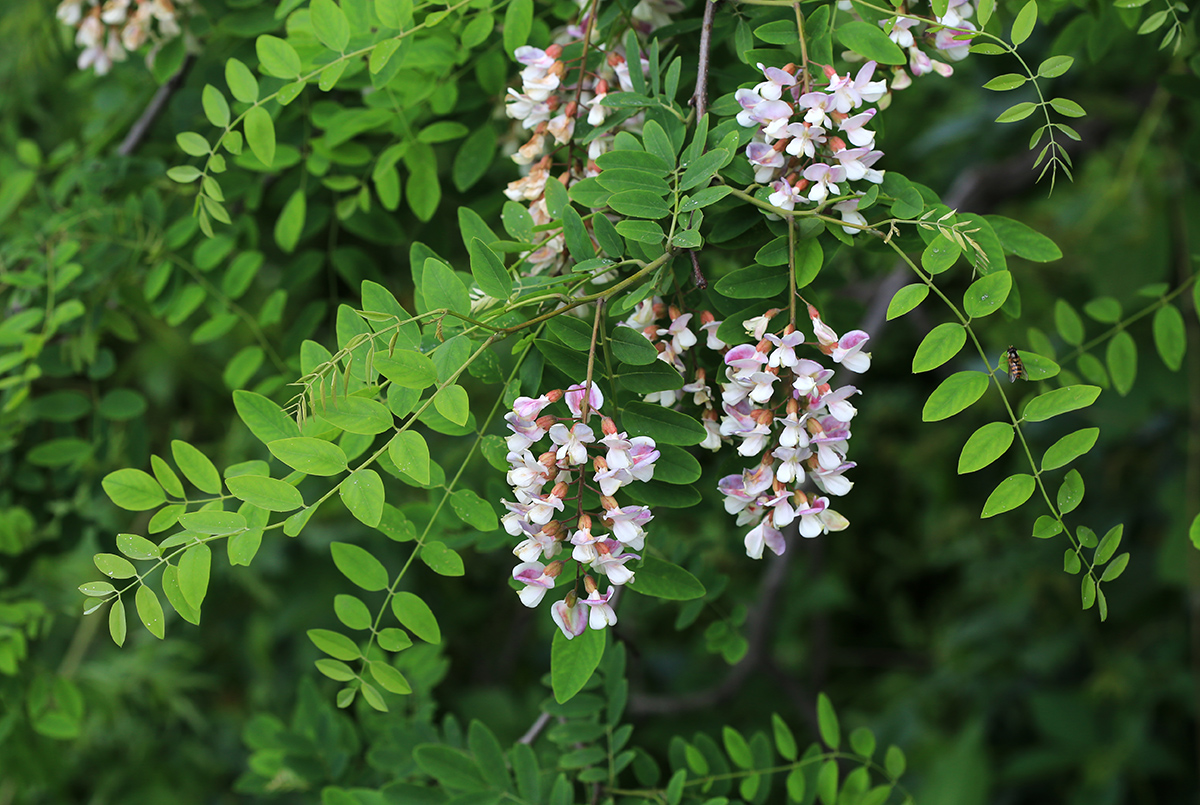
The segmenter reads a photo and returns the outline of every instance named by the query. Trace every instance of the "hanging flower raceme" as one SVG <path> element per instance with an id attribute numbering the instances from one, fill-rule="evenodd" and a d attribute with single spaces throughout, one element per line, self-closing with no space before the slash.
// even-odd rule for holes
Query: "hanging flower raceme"
<path id="1" fill-rule="evenodd" d="M 857 209 L 859 191 L 851 188 L 850 183 L 862 180 L 877 184 L 883 182 L 883 172 L 872 167 L 884 153 L 874 148 L 874 130 L 868 127 L 879 110 L 863 105 L 878 102 L 887 94 L 886 82 L 872 80 L 877 63 L 870 61 L 853 74 L 839 75 L 831 68 L 824 68 L 823 87 L 806 92 L 799 68 L 789 63 L 783 69 L 758 64 L 766 79 L 751 89 L 738 89 L 734 97 L 742 108 L 736 119 L 741 126 L 757 128 L 753 139 L 744 152 L 754 171 L 756 183 L 770 187 L 769 204 L 790 211 L 808 204 L 821 205 L 833 197 L 848 234 L 856 234 L 867 223 Z"/>
<path id="2" fill-rule="evenodd" d="M 519 397 L 505 418 L 509 428 L 507 481 L 513 489 L 515 501 L 502 501 L 509 512 L 501 519 L 507 533 L 522 540 L 512 551 L 520 561 L 511 576 L 523 586 L 518 593 L 525 606 L 536 607 L 564 569 L 564 560 L 553 557 L 569 554 L 579 567 L 608 578 L 608 589 L 602 594 L 591 574 L 582 577 L 586 598 L 574 588 L 552 607 L 553 619 L 569 640 L 589 627 L 597 630 L 616 623 L 617 617 L 610 603 L 616 588 L 633 580 L 634 572 L 627 564 L 639 557 L 646 537 L 645 525 L 654 518 L 648 506 L 621 505 L 615 497 L 629 483 L 651 481 L 659 454 L 653 439 L 620 432 L 614 421 L 600 412 L 605 399 L 597 386 L 576 384 L 565 391 L 555 390 L 536 398 Z M 569 415 L 561 416 L 543 411 L 562 401 Z M 586 499 L 598 499 L 599 507 L 585 512 Z M 539 453 L 538 443 L 549 437 L 549 444 Z M 599 418 L 599 435 L 592 425 L 593 415 Z"/>
<path id="3" fill-rule="evenodd" d="M 182 31 L 179 21 L 180 10 L 177 6 L 189 6 L 192 0 L 62 0 L 56 11 L 56 17 L 63 23 L 76 29 L 76 45 L 82 48 L 76 64 L 80 70 L 91 68 L 99 75 L 105 75 L 115 62 L 127 60 L 127 51 L 137 50 L 148 42 L 153 46 L 146 60 L 150 64 L 158 50 L 165 42 L 178 36 Z"/>

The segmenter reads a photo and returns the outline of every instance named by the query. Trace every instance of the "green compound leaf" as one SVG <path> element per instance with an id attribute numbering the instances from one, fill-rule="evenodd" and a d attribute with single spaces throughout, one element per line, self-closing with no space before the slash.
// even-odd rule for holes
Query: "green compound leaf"
<path id="1" fill-rule="evenodd" d="M 964 295 L 963 301 L 965 313 L 972 319 L 982 318 L 998 311 L 1008 297 L 1012 287 L 1012 277 L 1008 271 L 996 271 L 981 278 L 973 283 L 967 290 Z"/>
<path id="2" fill-rule="evenodd" d="M 1018 46 L 1028 39 L 1037 21 L 1038 11 L 1036 0 L 1030 0 L 1018 13 L 1011 30 L 1011 41 L 1014 46 Z"/>
<path id="3" fill-rule="evenodd" d="M 385 494 L 381 478 L 375 470 L 367 468 L 354 471 L 339 485 L 339 496 L 346 507 L 356 519 L 373 528 L 378 526 L 382 517 Z"/>
<path id="4" fill-rule="evenodd" d="M 470 416 L 469 399 L 467 392 L 463 387 L 455 384 L 441 389 L 434 398 L 434 407 L 438 413 L 454 424 L 462 426 L 466 424 Z"/>
<path id="5" fill-rule="evenodd" d="M 1175 306 L 1168 304 L 1156 311 L 1153 323 L 1153 332 L 1156 348 L 1165 365 L 1172 371 L 1179 371 L 1186 349 L 1186 334 L 1183 316 Z"/>
<path id="6" fill-rule="evenodd" d="M 1076 431 L 1061 438 L 1045 451 L 1041 463 L 1041 467 L 1043 471 L 1053 470 L 1064 466 L 1090 450 L 1097 440 L 1100 432 L 1100 428 L 1092 427 Z"/>
<path id="7" fill-rule="evenodd" d="M 1054 317 L 1056 328 L 1060 336 L 1069 344 L 1076 346 L 1081 345 L 1084 335 L 1084 327 L 1082 319 L 1070 304 L 1060 298 L 1055 304 Z"/>
<path id="8" fill-rule="evenodd" d="M 439 541 L 427 542 L 421 549 L 420 557 L 431 570 L 440 575 L 452 577 L 462 576 L 464 572 L 464 567 L 461 557 L 455 551 Z"/>
<path id="9" fill-rule="evenodd" d="M 961 412 L 979 399 L 987 389 L 989 375 L 981 372 L 965 371 L 950 376 L 931 394 L 922 411 L 922 420 L 927 422 L 940 421 Z"/>
<path id="10" fill-rule="evenodd" d="M 743 769 L 750 769 L 754 763 L 752 752 L 744 737 L 733 727 L 725 726 L 722 731 L 722 736 L 724 747 L 730 758 L 737 767 Z"/>
<path id="11" fill-rule="evenodd" d="M 135 566 L 122 556 L 108 553 L 98 553 L 93 558 L 94 564 L 102 573 L 111 578 L 119 579 L 134 578 L 137 574 Z"/>
<path id="12" fill-rule="evenodd" d="M 665 200 L 653 192 L 642 190 L 630 190 L 612 195 L 608 202 L 608 206 L 614 211 L 622 215 L 638 218 L 655 220 L 667 217 L 671 212 Z"/>
<path id="13" fill-rule="evenodd" d="M 512 54 L 519 47 L 525 44 L 531 31 L 533 10 L 533 0 L 513 0 L 506 10 L 503 28 L 503 44 L 506 54 Z"/>
<path id="14" fill-rule="evenodd" d="M 413 593 L 404 591 L 396 594 L 392 601 L 393 614 L 401 624 L 419 638 L 430 644 L 440 644 L 441 640 L 440 628 L 433 612 L 424 601 Z"/>
<path id="15" fill-rule="evenodd" d="M 932 275 L 937 275 L 951 268 L 961 255 L 961 248 L 954 241 L 942 234 L 938 234 L 926 247 L 922 254 L 921 263 L 923 268 Z"/>
<path id="16" fill-rule="evenodd" d="M 1073 385 L 1050 391 L 1033 398 L 1025 407 L 1022 418 L 1029 422 L 1043 421 L 1067 412 L 1084 408 L 1092 405 L 1101 393 L 1100 387 L 1087 385 Z"/>
<path id="17" fill-rule="evenodd" d="M 179 560 L 177 570 L 177 583 L 184 600 L 198 614 L 208 589 L 211 566 L 211 550 L 206 543 L 198 543 L 185 550 Z"/>
<path id="18" fill-rule="evenodd" d="M 794 735 L 783 719 L 778 714 L 772 713 L 772 726 L 775 745 L 781 757 L 786 761 L 793 762 L 798 756 L 797 746 Z"/>
<path id="19" fill-rule="evenodd" d="M 162 487 L 150 474 L 141 470 L 126 468 L 109 473 L 101 480 L 102 487 L 112 502 L 120 508 L 132 511 L 142 511 L 152 509 L 166 502 L 166 497 Z"/>
<path id="20" fill-rule="evenodd" d="M 1057 519 L 1048 515 L 1040 515 L 1035 523 L 1033 534 L 1034 537 L 1040 539 L 1048 539 L 1062 532 L 1063 528 L 1062 523 Z"/>
<path id="21" fill-rule="evenodd" d="M 1106 534 L 1101 540 L 1095 551 L 1093 560 L 1094 564 L 1099 565 L 1107 563 L 1115 553 L 1120 544 L 1123 534 L 1123 524 L 1119 524 L 1111 529 Z"/>
<path id="22" fill-rule="evenodd" d="M 1066 514 L 1075 509 L 1082 502 L 1085 492 L 1085 487 L 1080 473 L 1076 470 L 1071 470 L 1066 476 L 1057 493 L 1057 504 L 1061 513 Z"/>
<path id="23" fill-rule="evenodd" d="M 392 693 L 402 695 L 411 693 L 411 687 L 401 672 L 381 659 L 370 663 L 370 672 L 375 681 L 386 690 Z M 367 691 L 364 687 L 364 696 Z"/>
<path id="24" fill-rule="evenodd" d="M 913 373 L 925 372 L 941 366 L 954 357 L 966 342 L 966 329 L 958 322 L 948 322 L 937 326 L 927 334 L 917 349 L 913 359 L 912 369 Z"/>
<path id="25" fill-rule="evenodd" d="M 422 390 L 437 382 L 437 371 L 432 359 L 422 353 L 412 350 L 396 350 L 391 356 L 377 355 L 374 361 L 374 367 L 386 378 L 393 383 L 404 388 Z"/>
<path id="26" fill-rule="evenodd" d="M 265 167 L 269 168 L 273 166 L 276 150 L 276 137 L 273 121 L 266 109 L 260 106 L 256 106 L 247 111 L 243 120 L 243 126 L 247 143 L 253 154 Z"/>
<path id="27" fill-rule="evenodd" d="M 607 630 L 593 630 L 589 628 L 583 634 L 568 640 L 560 629 L 556 631 L 553 640 L 551 654 L 551 682 L 555 700 L 560 704 L 565 703 L 583 688 L 597 668 L 605 650 Z"/>
<path id="28" fill-rule="evenodd" d="M 1115 558 L 1106 568 L 1101 578 L 1101 582 L 1109 582 L 1115 580 L 1123 573 L 1129 562 L 1130 557 L 1130 553 L 1122 553 Z"/>
<path id="29" fill-rule="evenodd" d="M 188 481 L 202 491 L 209 494 L 220 494 L 222 490 L 220 475 L 211 461 L 198 449 L 186 442 L 176 440 L 171 443 L 172 455 L 180 470 Z"/>
<path id="30" fill-rule="evenodd" d="M 715 290 L 724 296 L 734 299 L 765 299 L 775 297 L 787 287 L 787 269 L 783 267 L 765 267 L 756 265 L 736 270 L 720 278 L 715 285 Z"/>
<path id="31" fill-rule="evenodd" d="M 135 598 L 135 604 L 139 617 L 143 624 L 151 634 L 160 639 L 165 638 L 165 626 L 163 609 L 155 592 L 148 585 L 143 585 L 138 588 Z"/>
<path id="32" fill-rule="evenodd" d="M 312 629 L 307 631 L 308 637 L 319 650 L 338 660 L 347 661 L 352 661 L 362 657 L 361 652 L 357 644 L 352 639 L 345 635 L 335 631 L 324 629 Z"/>
<path id="33" fill-rule="evenodd" d="M 314 662 L 318 671 L 327 677 L 336 681 L 346 682 L 355 679 L 357 675 L 347 664 L 337 660 L 323 658 Z"/>
<path id="34" fill-rule="evenodd" d="M 247 520 L 239 513 L 215 510 L 202 511 L 180 514 L 179 523 L 186 529 L 201 534 L 216 536 L 222 536 L 245 530 L 248 526 Z"/>
<path id="35" fill-rule="evenodd" d="M 1122 330 L 1114 335 L 1108 344 L 1106 351 L 1106 363 L 1116 391 L 1122 396 L 1126 396 L 1132 390 L 1137 372 L 1137 349 L 1133 337 L 1126 331 Z"/>
<path id="36" fill-rule="evenodd" d="M 1005 251 L 1028 260 L 1038 262 L 1048 262 L 1060 259 L 1063 253 L 1051 239 L 1020 222 L 1003 216 L 988 214 L 985 218 L 992 227 Z"/>
<path id="37" fill-rule="evenodd" d="M 922 283 L 914 283 L 899 289 L 890 302 L 886 314 L 886 319 L 890 321 L 904 315 L 917 307 L 929 295 L 929 287 Z"/>
<path id="38" fill-rule="evenodd" d="M 992 422 L 976 430 L 967 441 L 961 452 L 958 464 L 958 474 L 964 474 L 976 471 L 990 465 L 1007 451 L 1016 436 L 1011 424 L 1003 422 Z"/>
<path id="39" fill-rule="evenodd" d="M 286 438 L 300 437 L 300 431 L 294 420 L 283 412 L 276 404 L 263 395 L 244 390 L 233 391 L 233 401 L 239 416 L 255 437 L 264 443 Z"/>
<path id="40" fill-rule="evenodd" d="M 348 466 L 346 455 L 337 445 L 318 439 L 309 437 L 298 437 L 272 441 L 267 444 L 268 450 L 278 459 L 289 467 L 309 475 L 328 476 L 336 475 L 346 470 Z"/>
<path id="41" fill-rule="evenodd" d="M 609 338 L 613 353 L 619 361 L 632 365 L 649 365 L 657 360 L 658 353 L 651 342 L 640 332 L 631 327 L 617 326 L 613 330 Z"/>
<path id="42" fill-rule="evenodd" d="M 1025 474 L 1017 474 L 1007 478 L 999 484 L 986 501 L 981 514 L 981 519 L 985 519 L 1016 508 L 1026 502 L 1035 490 L 1036 482 L 1033 476 Z"/>
<path id="43" fill-rule="evenodd" d="M 700 581 L 684 568 L 666 561 L 646 556 L 629 585 L 633 591 L 649 596 L 671 600 L 691 600 L 701 598 L 706 594 L 706 589 Z"/>
<path id="44" fill-rule="evenodd" d="M 452 493 L 450 497 L 450 505 L 455 514 L 465 523 L 475 529 L 484 532 L 490 532 L 496 530 L 499 526 L 499 520 L 490 504 L 469 489 L 460 489 Z"/>
<path id="45" fill-rule="evenodd" d="M 246 475 L 228 478 L 226 484 L 232 494 L 239 499 L 266 510 L 276 512 L 286 512 L 301 508 L 304 504 L 303 497 L 297 488 L 283 481 L 267 477 Z"/>
<path id="46" fill-rule="evenodd" d="M 202 107 L 206 117 L 213 126 L 223 129 L 229 125 L 230 117 L 230 110 L 227 102 L 222 93 L 211 85 L 206 85 L 202 92 Z"/>
<path id="47" fill-rule="evenodd" d="M 389 445 L 389 456 L 400 471 L 409 475 L 420 484 L 427 485 L 430 481 L 430 459 L 428 446 L 423 436 L 415 431 L 403 431 L 395 436 Z"/>
<path id="48" fill-rule="evenodd" d="M 468 290 L 460 279 L 446 264 L 435 258 L 426 258 L 421 281 L 421 285 L 426 311 L 445 309 L 465 315 L 469 314 L 470 302 Z"/>
<path id="49" fill-rule="evenodd" d="M 356 630 L 365 630 L 371 628 L 373 620 L 370 610 L 362 600 L 354 596 L 345 594 L 335 595 L 334 604 L 335 613 L 340 621 L 348 628 Z"/>
<path id="50" fill-rule="evenodd" d="M 244 63 L 235 58 L 231 58 L 226 61 L 225 78 L 230 90 L 235 99 L 241 102 L 252 104 L 258 100 L 259 87 L 254 75 Z"/>
<path id="51" fill-rule="evenodd" d="M 331 0 L 312 0 L 310 6 L 311 22 L 313 30 L 319 41 L 331 50 L 341 53 L 345 50 L 350 38 L 350 26 L 345 12 Z"/>
<path id="52" fill-rule="evenodd" d="M 659 458 L 655 463 L 654 481 L 669 484 L 682 485 L 694 483 L 701 477 L 702 469 L 698 460 L 685 450 L 681 448 L 664 444 L 656 446 L 660 454 Z"/>
<path id="53" fill-rule="evenodd" d="M 341 542 L 333 542 L 330 546 L 331 552 L 335 565 L 351 582 L 368 591 L 378 591 L 388 587 L 389 575 L 384 565 L 368 551 L 359 546 Z"/>
<path id="54" fill-rule="evenodd" d="M 661 406 L 639 402 L 632 402 L 625 407 L 619 424 L 633 436 L 649 436 L 659 443 L 671 445 L 686 446 L 698 444 L 706 438 L 707 434 L 705 427 L 692 417 L 682 413 L 667 409 Z"/>
<path id="55" fill-rule="evenodd" d="M 473 238 L 469 248 L 471 272 L 480 289 L 491 298 L 506 300 L 512 291 L 512 281 L 502 261 L 488 245 L 478 238 Z"/>
<path id="56" fill-rule="evenodd" d="M 260 35 L 256 41 L 256 51 L 259 59 L 261 72 L 282 79 L 295 79 L 300 77 L 301 63 L 299 56 L 293 47 L 282 39 L 271 35 Z"/>
<path id="57" fill-rule="evenodd" d="M 126 613 L 122 599 L 118 597 L 113 602 L 109 612 L 109 627 L 110 635 L 115 643 L 119 646 L 123 646 L 126 637 L 127 629 Z"/>
<path id="58" fill-rule="evenodd" d="M 345 397 L 335 396 L 327 399 L 324 405 L 318 405 L 313 411 L 329 423 L 347 432 L 361 435 L 372 436 L 393 428 L 394 422 L 393 415 L 386 406 L 376 400 L 355 396 Z"/>
<path id="59" fill-rule="evenodd" d="M 838 28 L 835 33 L 839 42 L 850 50 L 870 60 L 889 65 L 902 65 L 908 60 L 905 54 L 877 25 L 859 20 L 855 20 L 847 23 Z"/>
<path id="60" fill-rule="evenodd" d="M 818 697 L 817 707 L 818 725 L 822 740 L 831 750 L 837 750 L 840 743 L 840 728 L 837 716 L 832 704 L 827 695 L 822 692 Z"/>
<path id="61" fill-rule="evenodd" d="M 284 205 L 276 222 L 273 233 L 276 243 L 283 252 L 291 254 L 295 249 L 303 231 L 307 213 L 307 198 L 305 192 L 298 188 L 290 196 Z"/>
<path id="62" fill-rule="evenodd" d="M 161 581 L 164 594 L 172 607 L 184 620 L 195 625 L 200 624 L 200 610 L 187 602 L 179 586 L 177 567 L 166 565 L 163 570 Z"/>

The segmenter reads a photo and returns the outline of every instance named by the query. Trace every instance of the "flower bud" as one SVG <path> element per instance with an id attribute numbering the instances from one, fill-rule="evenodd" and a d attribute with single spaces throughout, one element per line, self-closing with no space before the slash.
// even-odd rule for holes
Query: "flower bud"
<path id="1" fill-rule="evenodd" d="M 552 520 L 541 528 L 542 533 L 549 537 L 557 537 L 560 532 L 561 532 L 562 528 L 560 521 L 556 520 Z"/>
<path id="2" fill-rule="evenodd" d="M 788 415 L 799 415 L 799 402 L 794 398 L 788 398 L 786 406 L 786 411 Z"/>
<path id="3" fill-rule="evenodd" d="M 577 596 L 574 590 L 570 590 L 564 600 L 564 602 L 569 610 L 576 605 L 577 601 Z"/>
<path id="4" fill-rule="evenodd" d="M 577 529 L 590 532 L 593 526 L 591 517 L 587 514 L 581 514 L 578 519 Z"/>
<path id="5" fill-rule="evenodd" d="M 612 419 L 604 415 L 601 422 L 602 432 L 607 436 L 611 436 L 618 433 L 617 427 Z"/>
<path id="6" fill-rule="evenodd" d="M 607 62 L 609 66 L 615 68 L 619 65 L 623 64 L 626 61 L 624 57 L 614 52 L 608 55 Z"/>
<path id="7" fill-rule="evenodd" d="M 608 93 L 608 85 L 606 79 L 600 79 L 596 84 L 593 92 L 597 95 L 604 95 Z"/>
<path id="8" fill-rule="evenodd" d="M 561 499 L 565 498 L 569 490 L 569 488 L 567 484 L 563 482 L 557 482 L 551 491 L 550 496 L 556 498 Z"/>
<path id="9" fill-rule="evenodd" d="M 676 306 L 672 305 L 668 307 L 668 314 L 671 320 L 674 321 L 681 315 L 681 312 Z"/>
<path id="10" fill-rule="evenodd" d="M 609 468 L 605 459 L 603 456 L 595 456 L 593 460 L 593 467 L 596 472 L 606 472 Z"/>
<path id="11" fill-rule="evenodd" d="M 555 389 L 546 393 L 547 399 L 552 403 L 557 402 L 563 398 L 564 392 L 560 389 Z M 546 157 L 547 167 L 549 167 L 549 155 Z"/>
<path id="12" fill-rule="evenodd" d="M 566 106 L 563 113 L 567 118 L 572 118 L 577 114 L 578 105 L 575 101 L 571 101 Z"/>
<path id="13" fill-rule="evenodd" d="M 556 560 L 547 565 L 543 572 L 545 576 L 554 577 L 560 574 L 564 566 L 564 562 L 561 560 Z"/>
<path id="14" fill-rule="evenodd" d="M 760 409 L 756 409 L 751 413 L 751 417 L 758 425 L 770 425 L 774 420 L 774 415 L 771 410 L 761 408 Z"/>
<path id="15" fill-rule="evenodd" d="M 542 430 L 548 430 L 559 420 L 556 416 L 547 414 L 539 417 L 535 422 L 535 425 Z"/>
<path id="16" fill-rule="evenodd" d="M 765 354 L 771 352 L 774 348 L 772 342 L 764 338 L 756 346 L 756 351 Z"/>
<path id="17" fill-rule="evenodd" d="M 619 505 L 615 498 L 603 494 L 600 498 L 601 506 L 607 511 L 611 511 L 619 508 Z"/>
<path id="18" fill-rule="evenodd" d="M 555 469 L 557 465 L 557 459 L 555 451 L 547 451 L 537 458 L 537 462 L 548 471 L 551 471 Z"/>
<path id="19" fill-rule="evenodd" d="M 832 136 L 827 137 L 826 143 L 833 152 L 837 152 L 846 149 L 846 142 L 839 137 L 830 135 Z"/>
<path id="20" fill-rule="evenodd" d="M 826 78 L 829 79 L 836 77 L 837 73 L 835 69 L 830 65 L 822 65 L 821 67 Z"/>
<path id="21" fill-rule="evenodd" d="M 556 95 L 551 95 L 545 102 L 548 109 L 553 112 L 557 110 L 561 103 L 560 98 Z"/>
<path id="22" fill-rule="evenodd" d="M 563 50 L 562 46 L 558 43 L 549 45 L 544 51 L 546 55 L 553 59 L 557 59 L 562 54 Z"/>
<path id="23" fill-rule="evenodd" d="M 700 320 L 702 324 L 708 324 L 717 321 L 713 313 L 707 310 L 705 310 L 700 313 Z"/>
<path id="24" fill-rule="evenodd" d="M 594 579 L 589 575 L 585 575 L 583 580 L 585 589 L 589 595 L 597 591 L 598 587 Z"/>

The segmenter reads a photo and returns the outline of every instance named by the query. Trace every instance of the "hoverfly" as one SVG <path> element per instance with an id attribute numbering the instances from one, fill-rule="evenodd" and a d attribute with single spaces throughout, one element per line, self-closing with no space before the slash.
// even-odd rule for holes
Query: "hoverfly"
<path id="1" fill-rule="evenodd" d="M 1028 374 L 1026 370 L 1015 346 L 1010 345 L 1006 350 L 1007 372 L 1011 383 L 1019 379 L 1028 379 Z"/>

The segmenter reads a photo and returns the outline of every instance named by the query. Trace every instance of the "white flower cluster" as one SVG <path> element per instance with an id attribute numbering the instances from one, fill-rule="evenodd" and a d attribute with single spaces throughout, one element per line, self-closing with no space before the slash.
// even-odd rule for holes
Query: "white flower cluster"
<path id="1" fill-rule="evenodd" d="M 125 61 L 128 51 L 136 51 L 149 41 L 155 45 L 148 57 L 148 62 L 161 45 L 181 33 L 176 4 L 187 5 L 193 0 L 62 0 L 56 11 L 57 18 L 65 24 L 76 28 L 76 45 L 83 48 L 77 62 L 79 70 L 93 68 L 98 75 L 107 74 L 114 62 Z"/>
<path id="2" fill-rule="evenodd" d="M 800 534 L 806 538 L 848 527 L 848 520 L 829 508 L 828 496 L 845 495 L 854 485 L 843 474 L 856 465 L 846 460 L 851 420 L 858 411 L 847 400 L 859 392 L 853 385 L 834 389 L 827 383 L 835 372 L 810 359 L 797 356 L 797 349 L 808 344 L 852 372 L 863 373 L 870 367 L 870 354 L 863 350 L 870 336 L 857 329 L 839 337 L 810 305 L 808 309 L 816 340 L 810 343 L 789 324 L 780 335 L 768 332 L 777 308 L 742 323 L 754 343 L 727 346 L 715 334 L 722 323 L 705 310 L 700 315 L 707 347 L 721 355 L 724 371 L 714 398 L 702 367 L 691 369 L 691 380 L 680 390 L 646 395 L 646 399 L 669 407 L 686 401 L 689 393 L 708 433 L 701 446 L 716 451 L 724 444 L 735 444 L 739 456 L 763 456 L 756 468 L 722 478 L 718 485 L 729 513 L 738 515 L 738 525 L 754 524 L 744 540 L 748 556 L 760 559 L 766 546 L 779 555 L 785 547 L 781 529 L 797 520 Z M 681 353 L 699 341 L 687 327 L 693 314 L 666 307 L 659 298 L 640 303 L 624 324 L 642 332 L 659 349 L 659 356 L 689 378 Z M 800 487 L 808 480 L 823 494 L 805 493 Z M 666 313 L 670 320 L 668 327 L 657 326 Z"/>
<path id="3" fill-rule="evenodd" d="M 506 194 L 510 200 L 528 202 L 535 226 L 552 222 L 543 194 L 546 182 L 552 178 L 568 188 L 577 181 L 599 174 L 595 159 L 609 149 L 619 131 L 640 132 L 645 116 L 639 111 L 588 142 L 586 148 L 574 142 L 577 119 L 585 115 L 588 126 L 602 126 L 614 110 L 603 104 L 609 91 L 633 92 L 629 56 L 621 46 L 606 51 L 605 45 L 592 43 L 589 50 L 608 53 L 596 72 L 588 71 L 578 64 L 568 65 L 560 59 L 564 44 L 585 42 L 592 28 L 587 11 L 576 24 L 567 26 L 557 37 L 559 41 L 544 50 L 526 45 L 517 49 L 513 55 L 523 66 L 521 91 L 509 88 L 506 100 L 506 115 L 520 123 L 521 139 L 530 130 L 530 135 L 511 156 L 514 162 L 529 169 L 525 176 L 508 184 Z M 670 22 L 670 15 L 683 9 L 679 0 L 642 0 L 633 10 L 630 23 L 644 34 Z M 531 275 L 561 267 L 567 257 L 564 237 L 560 232 L 548 235 L 535 250 L 525 256 Z M 637 69 L 648 76 L 649 59 L 639 53 L 636 57 Z"/>
<path id="4" fill-rule="evenodd" d="M 854 486 L 843 474 L 856 465 L 846 460 L 850 432 L 849 423 L 858 411 L 847 400 L 860 392 L 851 385 L 833 390 L 828 382 L 834 373 L 816 361 L 796 355 L 796 348 L 806 344 L 803 335 L 787 324 L 781 335 L 767 333 L 768 315 L 746 322 L 747 333 L 759 341 L 735 346 L 724 352 L 725 382 L 720 385 L 724 414 L 720 426 L 720 435 L 739 440 L 737 452 L 745 457 L 763 455 L 758 467 L 722 478 L 718 483 L 727 512 L 737 515 L 737 525 L 754 524 L 743 540 L 749 557 L 761 558 L 765 546 L 780 555 L 786 547 L 781 529 L 797 521 L 800 535 L 809 538 L 848 527 L 846 518 L 829 508 L 828 497 L 803 492 L 801 486 L 808 479 L 825 495 L 844 496 Z M 852 372 L 863 373 L 870 367 L 870 354 L 862 351 L 870 336 L 858 329 L 839 336 L 821 320 L 815 308 L 807 306 L 817 342 L 813 346 Z"/>
<path id="5" fill-rule="evenodd" d="M 758 65 L 766 80 L 749 89 L 738 89 L 734 96 L 743 110 L 736 115 L 739 125 L 758 128 L 745 152 L 759 184 L 770 184 L 773 190 L 768 200 L 773 206 L 793 211 L 798 203 L 822 204 L 832 196 L 843 195 L 842 183 L 861 180 L 877 183 L 883 182 L 883 172 L 872 167 L 884 153 L 874 148 L 874 131 L 867 127 L 878 110 L 874 108 L 851 114 L 865 104 L 877 102 L 887 94 L 885 81 L 871 81 L 877 63 L 872 61 L 865 63 L 855 76 L 840 76 L 831 68 L 825 68 L 826 85 L 823 90 L 804 92 L 804 83 L 796 76 L 797 66 L 789 64 L 782 69 Z M 833 205 L 847 224 L 866 225 L 866 221 L 857 210 L 857 194 Z M 849 235 L 861 231 L 855 226 L 842 227 Z"/>
<path id="6" fill-rule="evenodd" d="M 513 578 L 525 586 L 519 593 L 523 605 L 533 608 L 539 604 L 563 568 L 563 560 L 552 560 L 568 541 L 572 547 L 571 557 L 581 566 L 608 577 L 609 588 L 602 594 L 590 574 L 582 578 L 587 596 L 581 599 L 574 589 L 552 607 L 552 618 L 569 640 L 588 628 L 601 629 L 618 622 L 610 602 L 616 587 L 628 583 L 635 575 L 626 565 L 640 556 L 625 549 L 642 550 L 646 533 L 644 527 L 653 517 L 649 507 L 634 505 L 620 506 L 614 496 L 618 490 L 634 481 L 651 481 L 659 452 L 651 437 L 630 437 L 599 411 L 605 401 L 598 387 L 575 384 L 564 393 L 558 389 L 536 398 L 519 397 L 506 417 L 511 434 L 507 439 L 509 470 L 507 478 L 517 500 L 503 502 L 509 512 L 501 519 L 507 533 L 523 539 L 512 551 L 522 562 L 513 569 Z M 602 511 L 588 513 L 583 510 L 584 489 L 598 493 Z M 563 399 L 572 416 L 541 415 L 544 408 Z M 548 434 L 552 448 L 536 456 L 532 448 Z M 593 414 L 600 415 L 602 436 L 598 439 L 589 423 Z M 575 501 L 574 514 L 567 514 L 566 501 Z M 612 535 L 597 533 L 605 526 Z M 543 490 L 547 484 L 553 485 L 547 494 Z"/>
<path id="7" fill-rule="evenodd" d="M 620 49 L 609 53 L 599 73 L 585 73 L 580 80 L 578 67 L 568 76 L 568 68 L 559 58 L 563 48 L 556 43 L 545 50 L 527 46 L 515 50 L 516 59 L 526 66 L 522 71 L 522 91 L 508 89 L 506 115 L 520 122 L 523 130 L 532 129 L 532 135 L 512 155 L 513 162 L 530 168 L 526 176 L 509 183 L 505 192 L 510 200 L 528 202 L 535 225 L 550 223 L 553 219 L 548 210 L 544 194 L 546 182 L 552 179 L 568 187 L 575 182 L 599 174 L 595 159 L 608 150 L 618 131 L 640 131 L 644 116 L 639 112 L 588 143 L 577 156 L 571 153 L 577 119 L 586 110 L 587 124 L 601 126 L 612 111 L 602 103 L 613 85 L 624 91 L 633 91 L 628 62 Z M 560 232 L 549 236 L 525 257 L 533 274 L 560 267 L 566 256 L 564 235 Z M 649 68 L 648 60 L 642 57 L 639 68 L 645 73 Z M 569 148 L 555 160 L 553 152 L 564 146 Z M 557 176 L 550 175 L 557 165 L 562 170 Z"/>
<path id="8" fill-rule="evenodd" d="M 912 78 L 932 73 L 947 77 L 953 74 L 953 67 L 945 62 L 934 59 L 921 49 L 921 43 L 935 50 L 946 60 L 952 62 L 966 58 L 971 44 L 968 35 L 977 30 L 969 20 L 976 10 L 969 0 L 950 0 L 946 15 L 934 16 L 931 20 L 899 16 L 879 21 L 879 26 L 892 26 L 888 37 L 909 54 L 908 71 L 902 66 L 893 67 L 891 89 L 900 90 L 911 86 Z M 902 6 L 897 11 L 902 14 L 912 14 Z"/>

